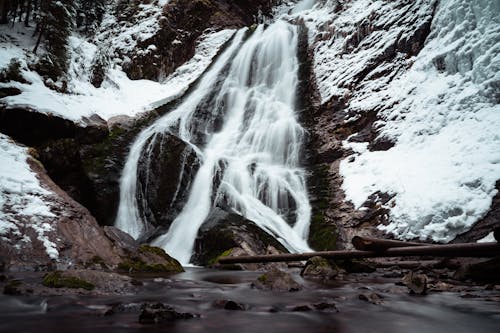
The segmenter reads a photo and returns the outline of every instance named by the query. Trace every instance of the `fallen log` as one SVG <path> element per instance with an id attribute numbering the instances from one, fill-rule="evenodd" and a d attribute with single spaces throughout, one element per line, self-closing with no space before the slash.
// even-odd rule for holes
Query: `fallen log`
<path id="1" fill-rule="evenodd" d="M 491 257 L 500 256 L 500 245 L 496 242 L 491 242 L 487 243 L 473 243 L 457 244 L 435 245 L 415 246 L 394 248 L 390 248 L 382 252 L 370 251 L 358 251 L 360 250 L 348 251 L 344 250 L 338 251 L 324 251 L 295 254 L 264 255 L 250 256 L 228 257 L 221 258 L 217 261 L 221 264 L 250 263 L 279 262 L 300 261 L 307 260 L 312 257 L 319 256 L 329 259 L 354 259 L 384 257 L 426 256 L 447 257 Z"/>
<path id="2" fill-rule="evenodd" d="M 390 248 L 402 247 L 417 246 L 425 246 L 430 244 L 428 244 L 402 241 L 394 240 L 380 239 L 363 237 L 358 236 L 354 236 L 351 241 L 353 245 L 357 250 L 366 251 L 384 251 Z"/>

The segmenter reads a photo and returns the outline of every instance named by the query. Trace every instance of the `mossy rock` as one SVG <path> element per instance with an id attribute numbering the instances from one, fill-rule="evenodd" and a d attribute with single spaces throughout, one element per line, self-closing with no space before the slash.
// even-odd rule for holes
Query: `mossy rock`
<path id="1" fill-rule="evenodd" d="M 307 261 L 306 265 L 301 272 L 301 276 L 309 278 L 325 280 L 331 280 L 335 278 L 339 273 L 339 269 L 336 265 L 331 263 L 327 260 L 319 256 L 316 256 L 311 258 Z"/>
<path id="2" fill-rule="evenodd" d="M 309 243 L 312 248 L 317 251 L 326 251 L 335 250 L 337 245 L 338 232 L 335 226 L 327 224 L 323 215 L 321 214 L 317 214 L 312 217 L 311 221 L 310 230 Z"/>
<path id="3" fill-rule="evenodd" d="M 181 264 L 175 259 L 170 256 L 161 248 L 148 245 L 141 245 L 138 249 L 137 253 L 127 258 L 118 265 L 118 270 L 130 272 L 137 272 L 174 273 L 185 272 Z"/>
<path id="4" fill-rule="evenodd" d="M 93 284 L 81 279 L 76 277 L 64 276 L 61 271 L 57 271 L 46 274 L 44 277 L 42 284 L 47 287 L 54 288 L 67 288 L 76 289 L 81 288 L 87 290 L 92 290 L 96 287 Z"/>

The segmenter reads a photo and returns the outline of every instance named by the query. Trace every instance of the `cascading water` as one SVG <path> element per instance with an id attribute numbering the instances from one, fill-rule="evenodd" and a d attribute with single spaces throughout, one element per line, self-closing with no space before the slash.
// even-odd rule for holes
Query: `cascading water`
<path id="1" fill-rule="evenodd" d="M 298 28 L 283 21 L 278 21 L 267 27 L 259 25 L 247 41 L 243 41 L 246 29 L 238 32 L 229 46 L 202 79 L 199 84 L 180 106 L 157 121 L 139 135 L 132 147 L 122 176 L 120 203 L 116 226 L 137 238 L 147 229 L 146 224 L 141 217 L 136 197 L 138 163 L 142 152 L 147 150 L 152 138 L 166 132 L 174 134 L 193 147 L 203 161 L 192 183 L 188 199 L 182 211 L 172 223 L 167 233 L 154 240 L 153 244 L 161 247 L 184 264 L 189 263 L 198 231 L 213 207 L 222 202 L 255 223 L 261 228 L 274 236 L 291 251 L 310 251 L 306 241 L 308 234 L 311 207 L 309 203 L 305 181 L 305 172 L 300 166 L 300 154 L 305 131 L 298 122 L 295 110 L 295 96 L 297 88 L 299 63 L 297 58 Z M 224 72 L 225 78 L 211 105 L 213 114 L 222 115 L 223 123 L 219 130 L 204 131 L 203 146 L 197 146 L 193 139 L 196 128 L 194 119 L 197 106 L 212 93 L 218 79 Z M 216 177 L 221 181 L 213 182 Z"/>

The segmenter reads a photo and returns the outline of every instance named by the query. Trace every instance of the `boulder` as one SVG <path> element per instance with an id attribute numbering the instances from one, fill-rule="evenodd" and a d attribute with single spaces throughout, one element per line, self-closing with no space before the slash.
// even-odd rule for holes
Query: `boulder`
<path id="1" fill-rule="evenodd" d="M 287 291 L 292 292 L 301 290 L 302 286 L 292 277 L 290 273 L 277 269 L 271 269 L 271 270 L 260 276 L 253 282 L 253 286 L 259 289 L 277 291 Z"/>
<path id="2" fill-rule="evenodd" d="M 169 256 L 163 249 L 156 247 L 143 244 L 134 252 L 130 252 L 127 257 L 125 257 L 123 261 L 118 264 L 118 270 L 129 272 L 129 273 L 136 272 L 176 273 L 183 272 L 183 268 L 177 260 Z"/>
<path id="3" fill-rule="evenodd" d="M 422 274 L 417 274 L 413 272 L 410 271 L 409 273 L 405 275 L 402 279 L 402 283 L 407 287 L 410 293 L 410 294 L 425 295 L 427 291 L 427 285 L 428 279 L 426 275 Z"/>
<path id="4" fill-rule="evenodd" d="M 329 261 L 321 257 L 316 256 L 309 259 L 300 274 L 306 278 L 314 279 L 326 281 L 332 280 L 339 274 L 339 270 L 337 266 L 331 265 Z"/>
<path id="5" fill-rule="evenodd" d="M 288 252 L 276 239 L 261 229 L 253 222 L 235 213 L 234 214 L 217 207 L 213 209 L 200 229 L 195 244 L 195 253 L 192 259 L 193 263 L 200 265 L 207 265 L 214 264 L 218 257 L 232 255 L 254 255 L 267 254 L 270 252 Z"/>

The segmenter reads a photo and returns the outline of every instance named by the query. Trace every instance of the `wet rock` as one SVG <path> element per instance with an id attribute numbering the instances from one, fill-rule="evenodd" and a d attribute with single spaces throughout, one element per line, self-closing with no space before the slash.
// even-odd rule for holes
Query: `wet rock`
<path id="1" fill-rule="evenodd" d="M 145 303 L 141 305 L 141 312 L 139 316 L 139 323 L 144 324 L 156 324 L 164 322 L 171 322 L 179 320 L 195 318 L 195 317 L 199 316 L 191 313 L 184 313 L 178 312 L 172 307 L 168 305 L 161 303 Z"/>
<path id="2" fill-rule="evenodd" d="M 246 306 L 244 304 L 238 303 L 234 301 L 230 300 L 215 300 L 213 304 L 214 307 L 217 308 L 228 310 L 237 310 L 242 311 L 246 310 Z"/>
<path id="3" fill-rule="evenodd" d="M 253 255 L 267 254 L 270 252 L 280 253 L 287 252 L 285 248 L 275 239 L 270 235 L 261 229 L 253 222 L 237 214 L 228 212 L 220 208 L 216 207 L 211 212 L 198 232 L 198 236 L 195 242 L 195 253 L 192 259 L 195 264 L 204 265 L 210 265 L 215 264 L 217 259 L 222 256 Z M 237 266 L 244 269 L 247 265 L 239 265 Z M 259 266 L 255 265 L 251 268 L 256 268 Z"/>
<path id="4" fill-rule="evenodd" d="M 325 259 L 318 256 L 316 256 L 309 259 L 300 274 L 305 278 L 318 279 L 326 281 L 334 279 L 339 273 L 339 268 L 333 265 Z"/>
<path id="5" fill-rule="evenodd" d="M 20 295 L 24 294 L 24 292 L 22 286 L 22 282 L 18 280 L 11 280 L 7 282 L 8 283 L 4 286 L 3 293 L 3 294 L 8 295 L 14 296 L 16 295 Z"/>
<path id="6" fill-rule="evenodd" d="M 383 297 L 380 295 L 376 293 L 370 292 L 372 293 L 364 293 L 359 295 L 358 297 L 359 299 L 373 304 L 378 305 L 383 303 Z"/>
<path id="7" fill-rule="evenodd" d="M 313 304 L 313 306 L 316 310 L 320 311 L 329 312 L 339 312 L 338 307 L 337 309 L 336 304 L 332 303 L 322 302 L 321 303 L 317 303 Z"/>
<path id="8" fill-rule="evenodd" d="M 50 288 L 62 289 L 60 293 L 71 293 L 70 289 L 76 289 L 85 290 L 97 295 L 118 294 L 128 293 L 136 289 L 131 277 L 111 272 L 107 272 L 92 270 L 68 270 L 66 271 L 59 271 L 51 272 L 45 275 L 42 282 L 43 286 Z"/>
<path id="9" fill-rule="evenodd" d="M 79 275 L 74 273 L 68 276 L 68 273 L 64 274 L 59 271 L 55 271 L 57 272 L 52 272 L 45 275 L 42 284 L 47 287 L 52 288 L 65 288 L 76 289 L 81 288 L 87 290 L 92 290 L 96 287 L 93 284 L 78 277 L 73 275 Z"/>
<path id="10" fill-rule="evenodd" d="M 297 312 L 306 312 L 314 310 L 308 305 L 298 305 L 300 306 L 296 306 L 290 311 Z"/>
<path id="11" fill-rule="evenodd" d="M 180 139 L 173 135 L 167 133 L 153 136 L 149 141 L 141 155 L 138 166 L 138 186 L 137 201 L 143 204 L 139 207 L 143 215 L 151 225 L 168 228 L 178 214 L 179 214 L 187 200 L 191 184 L 200 165 L 200 161 L 196 153 L 192 147 Z"/>
<path id="12" fill-rule="evenodd" d="M 407 273 L 402 279 L 402 283 L 409 289 L 410 294 L 425 295 L 427 291 L 427 285 L 428 279 L 426 275 L 422 274 L 419 274 L 412 272 Z"/>
<path id="13" fill-rule="evenodd" d="M 259 289 L 278 291 L 288 291 L 290 292 L 302 290 L 302 286 L 288 273 L 277 269 L 273 269 L 258 277 L 259 278 L 252 285 Z"/>

